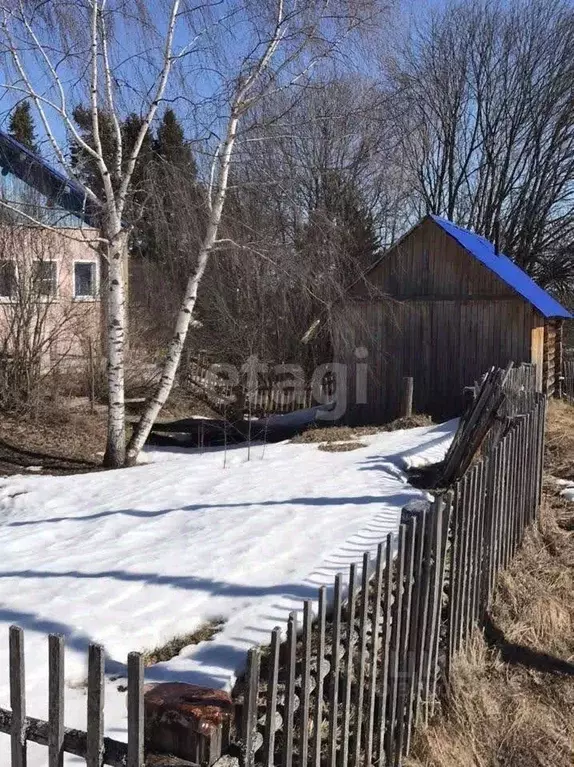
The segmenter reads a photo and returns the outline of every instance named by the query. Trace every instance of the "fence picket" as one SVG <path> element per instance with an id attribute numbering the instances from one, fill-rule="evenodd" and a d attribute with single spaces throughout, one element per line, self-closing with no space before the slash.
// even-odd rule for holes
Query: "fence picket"
<path id="1" fill-rule="evenodd" d="M 312 632 L 312 604 L 310 600 L 306 600 L 304 604 L 303 615 L 302 650 L 302 671 L 301 694 L 300 717 L 300 734 L 299 738 L 300 742 L 300 763 L 301 767 L 307 767 L 309 751 L 309 723 L 310 701 L 311 673 L 311 654 Z"/>
<path id="2" fill-rule="evenodd" d="M 264 735 L 264 745 L 265 763 L 266 767 L 272 767 L 274 763 L 275 740 L 277 705 L 278 681 L 279 657 L 281 638 L 281 628 L 275 627 L 272 632 L 271 637 L 267 691 L 267 700 L 266 715 Z"/>
<path id="3" fill-rule="evenodd" d="M 64 721 L 64 637 L 56 635 L 49 635 L 49 730 L 48 751 L 49 767 L 62 767 L 63 761 Z"/>
<path id="4" fill-rule="evenodd" d="M 330 684 L 329 727 L 329 763 L 332 767 L 336 767 L 337 755 L 337 750 L 339 699 L 340 660 L 341 626 L 342 588 L 342 576 L 337 573 L 334 583 L 333 610 L 332 638 Z"/>
<path id="5" fill-rule="evenodd" d="M 369 553 L 367 552 L 363 555 L 362 568 L 359 634 L 359 659 L 357 675 L 357 686 L 354 698 L 356 702 L 356 709 L 354 739 L 354 756 L 353 763 L 359 766 L 361 754 L 364 707 L 365 679 L 367 648 L 367 627 L 369 603 L 369 576 L 370 560 Z"/>
<path id="6" fill-rule="evenodd" d="M 383 575 L 384 559 L 383 543 L 379 543 L 377 550 L 374 585 L 373 606 L 371 628 L 371 658 L 369 684 L 369 702 L 367 714 L 365 756 L 365 764 L 369 765 L 372 763 L 375 727 L 375 713 L 377 686 L 377 674 L 379 662 L 379 648 Z"/>
<path id="7" fill-rule="evenodd" d="M 345 683 L 343 710 L 343 717 L 341 743 L 341 767 L 347 767 L 349 758 L 349 748 L 351 701 L 353 670 L 353 654 L 354 624 L 356 605 L 356 566 L 353 562 L 350 566 L 347 607 L 347 615 L 345 639 L 346 654 L 344 675 Z"/>
<path id="8" fill-rule="evenodd" d="M 418 518 L 416 533 L 415 561 L 413 575 L 413 590 L 408 653 L 408 686 L 405 717 L 405 756 L 410 750 L 411 732 L 414 714 L 415 698 L 418 694 L 418 686 L 417 663 L 420 632 L 422 627 L 423 562 L 427 523 L 427 510 L 423 509 Z"/>
<path id="9" fill-rule="evenodd" d="M 480 589 L 482 580 L 483 562 L 484 520 L 485 514 L 485 487 L 488 470 L 488 458 L 484 458 L 478 465 L 477 484 L 477 502 L 475 511 L 476 515 L 476 529 L 474 553 L 474 573 L 471 610 L 471 619 L 473 627 L 477 622 L 479 615 L 479 609 Z"/>
<path id="10" fill-rule="evenodd" d="M 465 634 L 468 636 L 472 630 L 473 622 L 473 597 L 475 584 L 476 570 L 477 525 L 479 498 L 479 476 L 481 463 L 474 466 L 471 477 L 471 490 L 469 511 L 470 515 L 469 529 L 470 527 L 468 570 L 469 574 L 467 591 L 465 595 Z"/>
<path id="11" fill-rule="evenodd" d="M 470 577 L 471 528 L 472 510 L 473 488 L 475 476 L 475 469 L 473 468 L 463 477 L 463 513 L 464 517 L 462 562 L 463 566 L 462 579 L 460 598 L 460 627 L 459 646 L 466 639 L 467 633 L 467 609 Z"/>
<path id="12" fill-rule="evenodd" d="M 100 645 L 93 644 L 89 645 L 88 661 L 88 682 L 87 705 L 87 744 L 86 763 L 87 767 L 101 767 L 103 760 L 104 716 L 104 651 Z"/>
<path id="13" fill-rule="evenodd" d="M 285 689 L 284 743 L 284 767 L 291 767 L 293 759 L 294 724 L 295 698 L 295 682 L 296 660 L 297 632 L 297 617 L 295 612 L 291 612 L 289 616 L 287 630 L 287 673 Z"/>
<path id="14" fill-rule="evenodd" d="M 128 687 L 127 694 L 128 716 L 128 734 L 127 767 L 143 767 L 144 763 L 144 701 L 143 697 L 144 667 L 142 655 L 132 651 L 128 656 Z"/>
<path id="15" fill-rule="evenodd" d="M 393 572 L 394 538 L 393 534 L 389 533 L 386 540 L 385 553 L 384 594 L 384 604 L 381 645 L 381 668 L 380 699 L 380 709 L 378 721 L 379 728 L 378 761 L 382 764 L 385 751 L 385 746 L 387 735 L 387 717 L 390 659 L 390 645 L 392 629 L 393 589 Z"/>
<path id="16" fill-rule="evenodd" d="M 435 633 L 439 631 L 441 597 L 442 591 L 442 585 L 439 581 L 441 550 L 441 544 L 443 528 L 443 513 L 444 501 L 441 497 L 434 503 L 433 520 L 432 561 L 430 576 L 429 601 L 428 609 L 429 616 L 424 646 L 422 681 L 422 698 L 425 704 L 424 711 L 425 723 L 428 718 L 429 701 L 431 689 L 432 670 L 432 662 L 434 654 Z"/>
<path id="17" fill-rule="evenodd" d="M 409 661 L 408 651 L 409 647 L 410 628 L 416 546 L 417 518 L 412 516 L 407 523 L 405 553 L 404 582 L 404 588 L 400 630 L 397 703 L 397 714 L 395 746 L 395 764 L 400 764 L 404 741 L 405 707 L 407 696 Z"/>
<path id="18" fill-rule="evenodd" d="M 459 615 L 459 591 L 461 586 L 462 550 L 462 531 L 463 511 L 461 501 L 461 484 L 460 480 L 455 483 L 454 491 L 455 495 L 453 522 L 451 561 L 449 575 L 449 588 L 450 592 L 448 620 L 448 642 L 446 664 L 446 677 L 450 678 L 452 659 L 458 649 L 457 630 Z"/>
<path id="19" fill-rule="evenodd" d="M 436 699 L 436 691 L 438 676 L 438 663 L 441 629 L 442 599 L 446 564 L 448 535 L 452 512 L 453 495 L 452 491 L 447 491 L 442 507 L 442 526 L 440 529 L 440 551 L 437 551 L 436 558 L 436 565 L 438 569 L 437 579 L 438 589 L 438 598 L 436 606 L 436 619 L 434 635 L 433 650 L 431 661 L 431 716 L 434 712 L 434 708 Z"/>
<path id="20" fill-rule="evenodd" d="M 255 739 L 256 727 L 260 664 L 260 653 L 259 648 L 249 648 L 247 655 L 247 673 L 246 678 L 247 684 L 245 694 L 245 702 L 243 713 L 242 729 L 244 758 L 244 763 L 245 767 L 252 767 L 255 763 Z"/>
<path id="21" fill-rule="evenodd" d="M 394 737 L 397 712 L 399 672 L 399 655 L 401 634 L 400 630 L 402 612 L 405 558 L 406 538 L 406 525 L 400 524 L 398 550 L 395 562 L 395 585 L 391 632 L 389 675 L 390 679 L 386 746 L 386 757 L 388 763 L 392 763 L 394 756 Z"/>
<path id="22" fill-rule="evenodd" d="M 317 767 L 321 767 L 322 731 L 323 709 L 325 648 L 326 642 L 325 636 L 326 632 L 326 589 L 323 585 L 319 590 L 317 632 L 316 678 L 315 697 L 313 753 L 313 764 Z"/>
<path id="23" fill-rule="evenodd" d="M 24 647 L 24 635 L 22 629 L 16 626 L 11 626 L 9 630 L 10 694 L 10 704 L 12 712 L 11 731 L 11 767 L 26 767 L 27 759 L 26 732 L 25 670 Z"/>

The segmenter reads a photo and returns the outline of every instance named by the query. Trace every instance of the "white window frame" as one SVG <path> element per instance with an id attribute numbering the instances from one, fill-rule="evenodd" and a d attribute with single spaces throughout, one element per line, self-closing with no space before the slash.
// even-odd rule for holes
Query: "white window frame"
<path id="1" fill-rule="evenodd" d="M 14 303 L 17 298 L 17 294 L 9 296 L 0 295 L 0 304 L 7 304 Z M 1 257 L 0 261 L 11 261 L 14 265 L 14 279 L 17 283 L 19 275 L 18 264 L 16 259 L 2 258 Z"/>
<path id="2" fill-rule="evenodd" d="M 91 302 L 99 300 L 99 282 L 100 278 L 99 269 L 99 264 L 98 259 L 74 259 L 72 266 L 72 296 L 74 301 L 83 302 Z M 95 266 L 95 277 L 94 294 L 91 296 L 80 296 L 76 295 L 76 289 L 75 266 L 77 264 L 91 264 Z"/>
<path id="3" fill-rule="evenodd" d="M 55 263 L 55 289 L 54 293 L 48 294 L 39 294 L 36 298 L 36 300 L 44 302 L 53 301 L 59 298 L 60 293 L 59 289 L 60 285 L 59 281 L 60 277 L 60 265 L 58 260 L 54 259 L 41 259 L 35 258 L 31 260 L 30 269 L 34 269 L 34 264 L 39 263 Z"/>

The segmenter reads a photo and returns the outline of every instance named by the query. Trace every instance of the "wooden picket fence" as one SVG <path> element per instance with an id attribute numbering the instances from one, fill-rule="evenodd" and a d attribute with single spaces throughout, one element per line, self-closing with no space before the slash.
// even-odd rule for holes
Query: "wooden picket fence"
<path id="1" fill-rule="evenodd" d="M 257 380 L 249 385 L 245 380 L 241 386 L 235 386 L 226 380 L 225 367 L 220 371 L 218 367 L 208 355 L 201 354 L 187 358 L 182 379 L 186 386 L 199 396 L 204 396 L 213 407 L 220 409 L 241 399 L 244 412 L 257 417 L 291 412 L 330 402 L 335 393 L 336 385 L 335 378 L 331 373 L 327 373 L 315 388 L 303 379 L 295 379 L 290 375 L 283 376 L 272 374 L 258 374 Z"/>
<path id="2" fill-rule="evenodd" d="M 289 618 L 286 642 L 282 642 L 280 628 L 273 630 L 269 646 L 250 650 L 242 694 L 238 745 L 244 767 L 256 765 L 290 767 L 328 767 L 399 765 L 408 753 L 415 723 L 427 720 L 436 699 L 437 685 L 447 683 L 454 654 L 460 651 L 474 626 L 480 625 L 491 604 L 498 573 L 508 565 L 537 512 L 541 495 L 544 428 L 546 399 L 535 393 L 531 410 L 508 421 L 497 442 L 471 466 L 454 487 L 417 511 L 405 510 L 397 537 L 390 536 L 379 545 L 374 566 L 367 552 L 361 565 L 351 565 L 347 581 L 339 573 L 330 589 L 319 588 L 315 611 L 311 600 L 303 603 L 302 618 L 294 611 Z"/>
<path id="3" fill-rule="evenodd" d="M 65 753 L 85 758 L 87 767 L 100 767 L 105 764 L 114 767 L 144 767 L 144 741 L 143 662 L 140 653 L 129 653 L 127 667 L 127 699 L 128 743 L 104 737 L 104 684 L 105 653 L 101 646 L 95 644 L 89 645 L 88 658 L 87 704 L 87 731 L 66 728 L 64 724 L 64 665 L 65 645 L 63 636 L 50 635 L 48 642 L 49 664 L 49 719 L 45 721 L 26 715 L 24 633 L 20 627 L 12 626 L 9 631 L 9 654 L 10 710 L 0 708 L 0 732 L 11 735 L 11 767 L 27 767 L 27 742 L 33 742 L 47 748 L 46 767 L 61 767 Z"/>

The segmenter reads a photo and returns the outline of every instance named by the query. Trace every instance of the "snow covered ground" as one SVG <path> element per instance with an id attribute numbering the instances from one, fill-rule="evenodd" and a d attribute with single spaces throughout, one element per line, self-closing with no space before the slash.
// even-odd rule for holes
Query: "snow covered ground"
<path id="1" fill-rule="evenodd" d="M 0 706 L 8 707 L 8 626 L 15 623 L 25 629 L 28 714 L 47 718 L 47 633 L 60 633 L 66 636 L 66 726 L 85 728 L 87 646 L 91 642 L 101 643 L 107 652 L 106 727 L 109 736 L 125 740 L 125 693 L 120 691 L 128 651 L 150 649 L 175 636 L 190 632 L 214 617 L 226 619 L 223 630 L 212 640 L 183 650 L 176 658 L 146 670 L 146 681 L 180 680 L 229 690 L 251 644 L 266 643 L 272 627 L 285 625 L 289 610 L 301 608 L 302 599 L 313 598 L 319 585 L 332 583 L 335 573 L 343 572 L 367 550 L 373 551 L 389 532 L 397 531 L 400 507 L 424 493 L 405 484 L 404 467 L 439 460 L 447 449 L 455 423 L 375 435 L 361 439 L 368 445 L 351 452 L 322 452 L 314 444 L 280 444 L 250 447 L 241 446 L 227 451 L 225 468 L 223 451 L 157 450 L 147 454 L 148 463 L 131 469 L 64 477 L 18 476 L 0 479 Z M 45 767 L 47 750 L 30 745 L 29 767 Z M 0 735 L 0 767 L 10 764 L 7 736 Z M 84 762 L 69 756 L 66 765 Z"/>
<path id="2" fill-rule="evenodd" d="M 574 483 L 570 480 L 566 480 L 554 478 L 557 485 L 562 486 L 561 495 L 563 495 L 567 500 L 574 501 Z"/>

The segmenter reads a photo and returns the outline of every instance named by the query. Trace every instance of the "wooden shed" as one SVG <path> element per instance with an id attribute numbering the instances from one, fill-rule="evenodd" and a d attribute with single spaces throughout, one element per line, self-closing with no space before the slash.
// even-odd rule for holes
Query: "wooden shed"
<path id="1" fill-rule="evenodd" d="M 335 359 L 348 365 L 348 383 L 349 421 L 380 422 L 394 417 L 399 413 L 403 377 L 414 377 L 414 409 L 444 419 L 461 412 L 464 387 L 470 385 L 492 365 L 504 366 L 510 361 L 536 363 L 538 389 L 551 394 L 557 386 L 561 370 L 563 322 L 572 315 L 512 261 L 496 251 L 491 242 L 438 216 L 429 215 L 393 245 L 349 291 L 346 298 L 332 309 L 332 329 Z"/>

